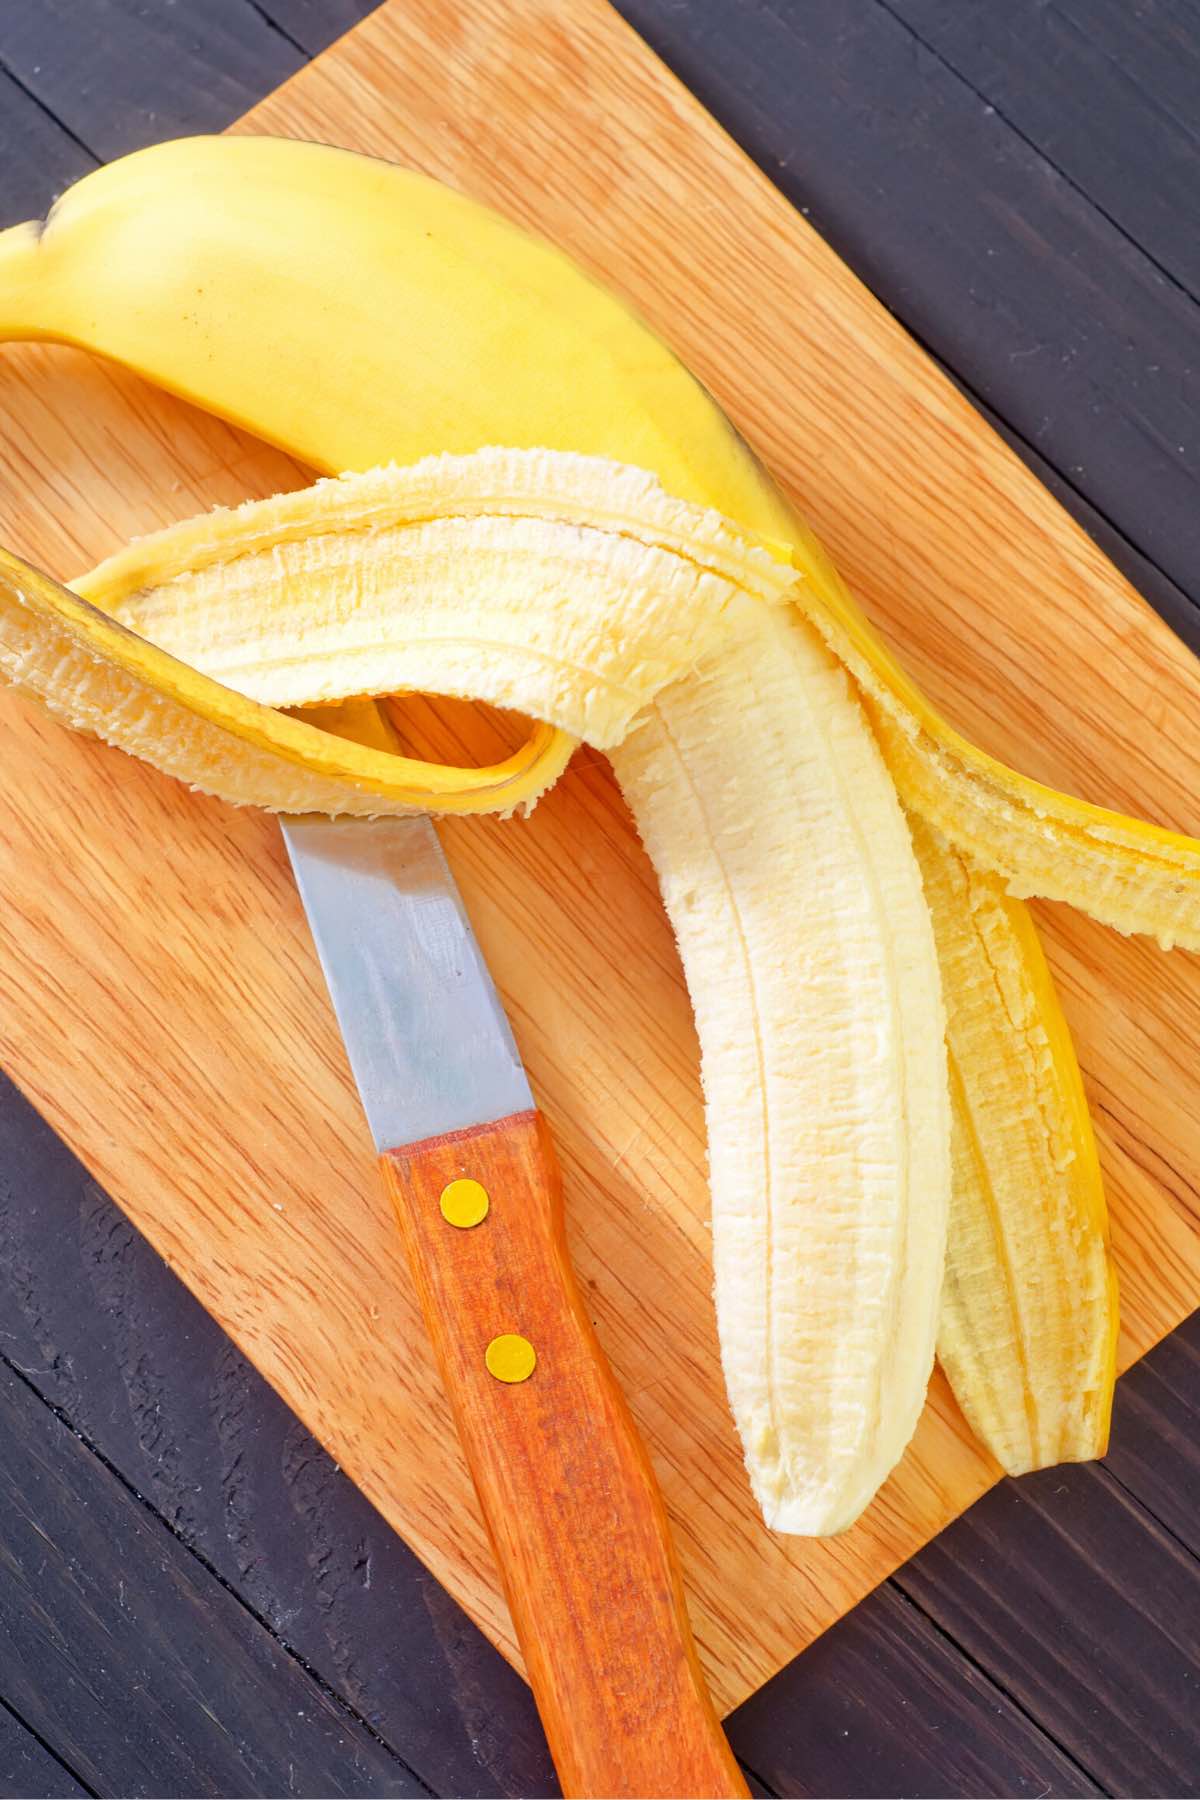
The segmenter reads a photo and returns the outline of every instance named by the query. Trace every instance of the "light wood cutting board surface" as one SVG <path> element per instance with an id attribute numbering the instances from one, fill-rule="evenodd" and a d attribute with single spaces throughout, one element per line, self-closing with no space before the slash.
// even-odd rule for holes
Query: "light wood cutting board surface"
<path id="1" fill-rule="evenodd" d="M 867 608 L 948 714 L 993 751 L 1057 785 L 1194 832 L 1200 829 L 1200 666 L 820 240 L 601 0 L 395 0 L 257 109 L 244 128 L 320 138 L 420 166 L 551 235 L 635 302 L 710 387 L 824 538 Z M 119 754 L 70 736 L 12 695 L 0 696 L 0 1062 L 383 1512 L 509 1655 L 511 1633 L 274 822 L 193 796 Z M 675 1523 L 698 1639 L 720 1705 L 732 1707 L 982 1491 L 996 1472 L 974 1446 L 939 1377 L 911 1454 L 861 1524 L 822 1545 L 768 1536 L 749 1499 L 721 1388 L 711 1307 L 702 1125 L 690 1009 L 651 873 L 603 759 L 584 752 L 529 822 L 448 824 L 443 835 L 562 1154 L 573 1248 L 601 1333 L 650 1445 Z M 1145 1350 L 1200 1300 L 1200 966 L 1047 906 L 1039 915 L 1081 1053 L 1107 1171 L 1124 1300 L 1123 1362 Z M 289 460 L 75 352 L 0 348 L 0 538 L 60 576 L 73 576 L 131 535 L 202 508 L 303 481 Z M 448 756 L 482 748 L 489 728 L 454 711 L 416 706 L 414 738 Z"/>

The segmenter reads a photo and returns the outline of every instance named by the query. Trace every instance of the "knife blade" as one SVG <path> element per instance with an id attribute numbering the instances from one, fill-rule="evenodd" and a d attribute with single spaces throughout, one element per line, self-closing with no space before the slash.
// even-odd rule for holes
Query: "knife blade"
<path id="1" fill-rule="evenodd" d="M 369 821 L 310 817 L 284 821 L 284 837 L 369 1126 L 379 1152 L 532 1109 L 534 1100 L 507 1019 L 477 944 L 433 824 L 424 816 Z"/>
<path id="2" fill-rule="evenodd" d="M 712 1707 L 696 1655 L 663 1501 L 636 1427 L 594 1332 L 569 1261 L 556 1162 L 506 1018 L 432 823 L 412 817 L 379 820 L 295 818 L 283 822 L 288 851 L 408 1256 L 415 1286 L 496 1556 L 514 1626 L 565 1795 L 744 1795 L 747 1790 Z"/>

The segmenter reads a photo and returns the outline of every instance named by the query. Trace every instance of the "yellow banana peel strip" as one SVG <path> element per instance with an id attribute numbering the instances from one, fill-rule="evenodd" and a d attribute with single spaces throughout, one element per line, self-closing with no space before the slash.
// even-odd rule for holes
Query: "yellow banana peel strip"
<path id="1" fill-rule="evenodd" d="M 1117 1295 L 1099 1160 L 1074 1049 L 1031 917 L 1023 902 L 1008 895 L 1000 878 L 971 864 L 919 818 L 910 821 L 934 924 L 946 1003 L 952 1118 L 953 1185 L 938 1354 L 972 1430 L 1010 1474 L 1103 1455 L 1107 1442 L 1115 1374 Z"/>
<path id="2" fill-rule="evenodd" d="M 1200 841 L 1050 789 L 1020 774 L 978 749 L 939 715 L 874 632 L 812 535 L 799 527 L 790 554 L 804 581 L 798 597 L 812 620 L 861 687 L 888 765 L 905 804 L 983 867 L 1002 876 L 1012 895 L 1061 900 L 1126 934 L 1145 932 L 1164 947 L 1200 948 Z"/>
<path id="3" fill-rule="evenodd" d="M 708 567 L 696 566 L 680 549 L 697 510 L 672 501 L 639 471 L 616 471 L 604 482 L 588 459 L 519 453 L 479 459 L 433 458 L 405 472 L 382 471 L 315 491 L 339 527 L 331 536 L 313 535 L 314 495 L 308 491 L 205 517 L 130 547 L 78 585 L 79 599 L 8 557 L 0 565 L 0 674 L 38 697 L 54 714 L 225 800 L 274 810 L 504 812 L 532 803 L 563 769 L 580 734 L 603 748 L 620 736 L 649 696 L 701 651 L 740 589 L 759 598 L 781 598 L 794 583 L 788 571 L 713 514 L 706 522 Z M 276 709 L 421 688 L 513 705 L 515 686 L 487 684 L 488 651 L 502 649 L 523 660 L 526 710 L 539 716 L 527 747 L 497 766 L 461 771 L 357 744 Z M 302 587 L 273 584 L 270 565 L 285 544 L 302 547 L 308 575 Z M 561 599 L 552 636 L 537 642 L 528 629 L 541 593 Z M 408 601 L 403 643 L 394 639 L 393 582 Z M 637 641 L 621 636 L 621 607 L 629 618 L 641 607 Z M 598 525 L 587 527 L 588 491 L 599 487 Z M 275 601 L 271 626 L 256 605 L 269 590 Z M 152 594 L 137 597 L 138 584 L 157 566 Z M 539 722 L 549 716 L 569 719 L 571 732 Z M 349 588 L 356 597 L 353 623 L 343 602 Z"/>
<path id="4" fill-rule="evenodd" d="M 444 768 L 346 738 L 255 702 L 188 665 L 0 549 L 0 677 L 39 700 L 60 722 L 139 756 L 163 772 L 233 802 L 289 812 L 316 811 L 375 815 L 416 810 L 449 812 L 510 811 L 530 804 L 562 773 L 575 741 L 539 721 L 525 747 L 502 763 L 473 770 Z"/>

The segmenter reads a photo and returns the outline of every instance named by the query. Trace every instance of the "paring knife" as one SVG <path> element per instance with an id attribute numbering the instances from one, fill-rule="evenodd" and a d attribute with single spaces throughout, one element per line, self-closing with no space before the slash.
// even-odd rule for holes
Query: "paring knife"
<path id="1" fill-rule="evenodd" d="M 284 822 L 287 845 L 408 1255 L 427 1325 L 486 1521 L 528 1671 L 563 1790 L 573 1796 L 742 1796 L 747 1790 L 715 1714 L 696 1657 L 663 1502 L 635 1425 L 595 1336 L 568 1259 L 557 1166 L 511 1033 L 432 824 L 421 818 L 335 821 L 304 817 Z"/>

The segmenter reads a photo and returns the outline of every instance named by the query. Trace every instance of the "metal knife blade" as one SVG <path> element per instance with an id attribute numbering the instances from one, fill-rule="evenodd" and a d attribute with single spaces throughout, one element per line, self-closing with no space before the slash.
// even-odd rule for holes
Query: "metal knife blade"
<path id="1" fill-rule="evenodd" d="M 379 1152 L 508 1117 L 534 1107 L 533 1097 L 511 1031 L 433 825 L 426 817 L 333 820 L 307 815 L 283 821 L 284 836 L 369 1125 Z"/>

